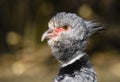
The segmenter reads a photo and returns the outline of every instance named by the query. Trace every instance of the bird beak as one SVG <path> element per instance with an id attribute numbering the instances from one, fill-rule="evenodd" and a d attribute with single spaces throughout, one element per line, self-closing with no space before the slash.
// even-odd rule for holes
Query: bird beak
<path id="1" fill-rule="evenodd" d="M 44 41 L 45 39 L 49 39 L 53 31 L 53 29 L 48 29 L 48 30 L 44 32 L 41 38 L 41 41 Z"/>

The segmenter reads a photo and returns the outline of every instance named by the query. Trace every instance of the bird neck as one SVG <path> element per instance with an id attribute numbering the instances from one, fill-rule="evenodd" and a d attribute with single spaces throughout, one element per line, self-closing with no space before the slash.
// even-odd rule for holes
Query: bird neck
<path id="1" fill-rule="evenodd" d="M 78 59 L 76 58 L 74 62 L 71 63 L 66 65 L 66 66 L 63 64 L 60 69 L 59 74 L 60 75 L 65 75 L 63 74 L 67 75 L 65 74 L 70 75 L 75 75 L 73 74 L 77 71 L 79 71 L 83 68 L 92 68 L 92 64 L 88 61 L 88 55 L 84 55 L 79 58 Z"/>
<path id="2" fill-rule="evenodd" d="M 52 50 L 53 55 L 55 56 L 57 60 L 63 64 L 66 63 L 67 64 L 68 62 L 68 64 L 75 61 L 75 60 L 79 58 L 85 54 L 84 51 L 85 47 L 87 42 L 86 41 L 82 41 L 78 39 L 77 40 L 73 39 L 68 39 L 70 40 L 66 40 L 58 41 L 54 42 L 54 45 L 50 45 Z"/>
<path id="3" fill-rule="evenodd" d="M 78 55 L 67 62 L 62 63 L 62 65 L 60 66 L 64 67 L 73 63 L 81 58 L 86 54 L 83 53 L 79 55 Z"/>
<path id="4" fill-rule="evenodd" d="M 86 56 L 85 52 L 84 52 L 80 50 L 74 50 L 74 52 L 72 53 L 68 53 L 71 51 L 67 52 L 64 52 L 61 56 L 61 58 L 60 56 L 58 60 L 62 65 L 63 67 L 73 63 L 77 60 L 84 56 L 85 54 Z"/>

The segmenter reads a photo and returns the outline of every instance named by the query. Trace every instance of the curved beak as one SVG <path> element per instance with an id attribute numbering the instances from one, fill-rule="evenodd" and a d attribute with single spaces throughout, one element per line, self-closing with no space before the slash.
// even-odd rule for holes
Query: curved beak
<path id="1" fill-rule="evenodd" d="M 44 32 L 41 38 L 41 41 L 44 41 L 45 39 L 49 39 L 53 32 L 53 29 L 48 29 L 48 30 Z"/>

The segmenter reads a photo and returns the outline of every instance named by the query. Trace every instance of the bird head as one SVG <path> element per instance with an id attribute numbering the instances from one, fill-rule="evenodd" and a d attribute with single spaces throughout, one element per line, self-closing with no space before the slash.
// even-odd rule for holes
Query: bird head
<path id="1" fill-rule="evenodd" d="M 64 63 L 69 61 L 73 58 L 81 54 L 84 50 L 86 46 L 87 40 L 88 37 L 93 34 L 98 30 L 102 28 L 99 24 L 98 26 L 97 24 L 90 21 L 86 21 L 80 17 L 75 14 L 71 13 L 60 12 L 62 13 L 58 13 L 55 17 L 54 15 L 50 20 L 48 24 L 48 30 L 43 33 L 41 40 L 42 42 L 45 38 L 46 39 L 48 40 L 48 43 L 52 50 L 53 54 L 60 62 Z"/>

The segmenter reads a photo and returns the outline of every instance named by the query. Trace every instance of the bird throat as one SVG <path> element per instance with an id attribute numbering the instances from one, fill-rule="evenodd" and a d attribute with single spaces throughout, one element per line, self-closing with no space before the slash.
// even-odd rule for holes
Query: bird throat
<path id="1" fill-rule="evenodd" d="M 55 56 L 57 60 L 61 62 L 63 64 L 70 61 L 79 55 L 82 55 L 83 53 L 84 46 L 82 41 L 78 40 L 68 39 L 65 41 L 61 40 L 63 41 L 57 41 L 53 43 L 55 44 L 50 45 L 52 50 L 53 55 Z"/>

